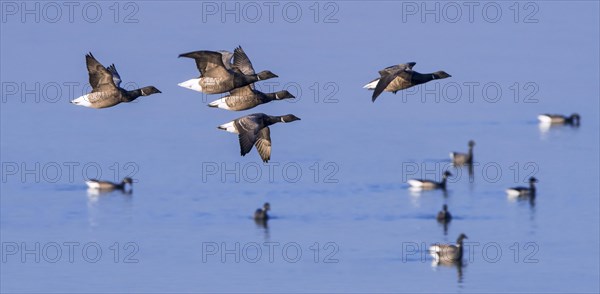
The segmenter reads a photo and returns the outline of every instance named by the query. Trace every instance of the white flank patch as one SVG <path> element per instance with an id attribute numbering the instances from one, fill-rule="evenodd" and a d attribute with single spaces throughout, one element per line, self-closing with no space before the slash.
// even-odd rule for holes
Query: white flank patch
<path id="1" fill-rule="evenodd" d="M 437 245 L 433 245 L 429 247 L 429 251 L 430 255 L 434 258 L 434 260 L 436 263 L 439 262 L 440 256 L 439 257 L 439 252 L 441 251 L 439 246 Z"/>
<path id="2" fill-rule="evenodd" d="M 363 87 L 363 88 L 370 89 L 375 89 L 379 81 L 379 79 L 378 79 L 374 81 L 369 83 L 364 86 Z"/>
<path id="3" fill-rule="evenodd" d="M 538 120 L 542 123 L 547 124 L 551 124 L 552 122 L 552 118 L 546 115 L 538 115 Z"/>
<path id="4" fill-rule="evenodd" d="M 454 159 L 455 153 L 453 152 L 451 152 L 449 153 L 450 159 Z"/>
<path id="5" fill-rule="evenodd" d="M 230 108 L 227 104 L 226 102 L 226 98 L 223 98 L 219 99 L 209 103 L 209 106 L 213 107 L 217 107 L 223 109 L 230 110 Z"/>
<path id="6" fill-rule="evenodd" d="M 92 105 L 89 100 L 88 97 L 90 94 L 86 94 L 71 101 L 71 103 L 77 105 L 87 107 L 91 107 Z"/>
<path id="7" fill-rule="evenodd" d="M 202 88 L 199 83 L 200 79 L 201 78 L 195 78 L 197 79 L 192 79 L 179 83 L 178 86 L 196 91 L 201 92 L 202 92 Z"/>
<path id="8" fill-rule="evenodd" d="M 99 189 L 100 187 L 99 183 L 94 181 L 87 181 L 84 183 L 86 183 L 89 189 Z"/>
<path id="9" fill-rule="evenodd" d="M 416 180 L 411 179 L 407 182 L 411 187 L 420 188 L 423 186 L 423 182 Z"/>
<path id="10" fill-rule="evenodd" d="M 518 191 L 513 189 L 507 189 L 506 192 L 507 193 L 509 197 L 517 197 L 521 195 L 522 194 Z"/>
<path id="11" fill-rule="evenodd" d="M 239 133 L 236 129 L 233 121 L 226 123 L 219 126 L 219 128 L 227 131 L 228 132 L 239 134 Z"/>

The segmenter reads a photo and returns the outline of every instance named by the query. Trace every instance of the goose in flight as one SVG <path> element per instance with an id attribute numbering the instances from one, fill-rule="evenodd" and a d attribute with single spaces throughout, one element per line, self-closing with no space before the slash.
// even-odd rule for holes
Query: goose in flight
<path id="1" fill-rule="evenodd" d="M 301 119 L 291 114 L 280 116 L 272 116 L 261 113 L 257 113 L 242 117 L 221 125 L 218 128 L 229 132 L 238 134 L 241 151 L 241 155 L 244 156 L 251 151 L 252 147 L 255 145 L 258 152 L 264 162 L 268 162 L 270 160 L 271 150 L 271 139 L 269 126 L 280 122 L 287 123 Z"/>
<path id="2" fill-rule="evenodd" d="M 92 88 L 92 92 L 72 100 L 71 103 L 76 105 L 93 108 L 104 108 L 111 107 L 123 102 L 131 102 L 141 96 L 148 96 L 157 93 L 162 93 L 158 89 L 153 86 L 149 86 L 134 90 L 129 91 L 120 87 L 121 82 L 121 78 L 113 64 L 106 68 L 95 59 L 91 52 L 86 55 L 86 62 L 89 75 L 89 82 Z"/>
<path id="3" fill-rule="evenodd" d="M 255 74 L 245 75 L 243 70 L 229 64 L 227 51 L 216 52 L 214 51 L 196 51 L 182 54 L 178 57 L 185 57 L 194 59 L 201 76 L 197 77 L 178 84 L 179 86 L 208 94 L 218 94 L 228 92 L 240 87 L 248 85 L 258 81 L 278 77 L 278 76 L 268 70 Z M 240 46 L 233 53 L 234 64 L 245 64 L 244 59 L 250 61 Z"/>
<path id="4" fill-rule="evenodd" d="M 384 91 L 396 93 L 397 91 L 402 90 L 437 79 L 442 79 L 450 77 L 452 76 L 443 71 L 439 71 L 432 73 L 422 74 L 412 70 L 416 62 L 410 62 L 408 63 L 391 66 L 379 71 L 380 77 L 370 82 L 363 87 L 374 91 L 372 98 L 373 103 L 379 95 Z"/>

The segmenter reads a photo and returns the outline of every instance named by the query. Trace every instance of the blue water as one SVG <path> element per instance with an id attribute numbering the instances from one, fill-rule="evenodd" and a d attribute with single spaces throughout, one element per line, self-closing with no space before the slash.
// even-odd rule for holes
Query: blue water
<path id="1" fill-rule="evenodd" d="M 401 15 L 413 2 L 340 2 L 322 3 L 315 23 L 313 3 L 296 2 L 304 12 L 296 24 L 276 13 L 270 23 L 266 9 L 257 23 L 247 21 L 255 14 L 242 14 L 240 20 L 205 14 L 201 1 L 124 3 L 116 23 L 109 3 L 97 2 L 104 11 L 99 22 L 90 23 L 77 14 L 71 23 L 64 17 L 56 23 L 4 14 L 1 30 L 1 154 L 0 225 L 2 246 L 0 288 L 1 292 L 332 292 L 600 292 L 600 213 L 599 18 L 597 2 L 534 2 L 534 7 L 522 7 L 515 23 L 510 3 L 498 2 L 503 13 L 499 22 L 488 22 L 477 13 L 472 23 L 465 19 L 453 24 L 443 14 L 439 22 L 410 15 L 403 21 Z M 269 69 L 281 77 L 257 85 L 290 88 L 297 100 L 274 102 L 239 114 L 205 106 L 220 95 L 203 95 L 178 87 L 177 83 L 198 75 L 193 62 L 176 56 L 195 49 L 230 50 L 241 44 L 257 70 Z M 83 56 L 90 50 L 103 65 L 116 64 L 124 81 L 157 86 L 163 93 L 107 109 L 87 109 L 67 103 L 83 93 L 88 79 Z M 302 121 L 272 126 L 273 149 L 271 163 L 264 165 L 255 150 L 241 158 L 236 136 L 216 129 L 218 125 L 253 112 L 297 115 Z M 407 61 L 416 61 L 415 71 L 428 72 L 444 69 L 453 77 L 395 94 L 385 92 L 372 104 L 369 91 L 361 88 L 383 67 Z M 453 169 L 447 191 L 411 192 L 406 182 L 410 177 L 439 179 L 452 151 L 466 151 L 468 139 L 476 140 L 473 179 L 465 168 Z M 463 267 L 433 266 L 425 247 L 437 242 L 452 243 L 461 232 L 469 236 Z M 85 177 L 119 180 L 129 174 L 136 180 L 131 195 L 118 192 L 98 195 L 86 191 Z M 539 128 L 535 116 L 545 112 L 582 115 L 581 127 Z M 503 190 L 524 184 L 531 175 L 539 179 L 536 201 L 510 201 Z M 265 227 L 251 220 L 253 211 L 268 200 L 273 217 Z M 434 218 L 445 202 L 454 216 L 446 231 Z M 137 23 L 123 22 L 133 10 Z M 538 19 L 538 23 L 524 23 L 525 17 Z"/>

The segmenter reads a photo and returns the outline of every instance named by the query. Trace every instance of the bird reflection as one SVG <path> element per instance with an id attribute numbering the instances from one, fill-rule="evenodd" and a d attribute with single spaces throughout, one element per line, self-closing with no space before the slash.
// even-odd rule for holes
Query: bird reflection
<path id="1" fill-rule="evenodd" d="M 457 271 L 457 282 L 460 284 L 464 283 L 463 282 L 463 267 L 466 267 L 466 264 L 461 260 L 456 261 L 452 262 L 438 262 L 434 260 L 432 263 L 432 267 L 437 270 L 438 268 L 445 267 L 450 268 L 455 267 Z"/>
<path id="2" fill-rule="evenodd" d="M 448 227 L 448 225 L 453 217 L 451 215 L 446 204 L 444 204 L 441 211 L 437 213 L 436 219 L 439 224 L 443 226 L 444 231 L 444 235 L 447 235 Z"/>

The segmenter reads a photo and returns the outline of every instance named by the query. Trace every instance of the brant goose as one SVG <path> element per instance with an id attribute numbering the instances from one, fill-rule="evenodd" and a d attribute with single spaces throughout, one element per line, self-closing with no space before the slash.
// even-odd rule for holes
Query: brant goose
<path id="1" fill-rule="evenodd" d="M 230 122 L 221 125 L 217 128 L 219 129 L 234 133 L 239 134 L 239 141 L 241 149 L 241 155 L 245 156 L 252 148 L 256 144 L 256 148 L 261 157 L 264 162 L 268 162 L 270 159 L 271 150 L 270 125 L 281 122 L 287 123 L 301 119 L 291 114 L 280 116 L 272 116 L 261 113 L 256 113 L 236 119 Z"/>
<path id="2" fill-rule="evenodd" d="M 442 210 L 443 211 L 439 211 L 436 218 L 438 222 L 449 222 L 452 218 L 451 214 L 450 213 L 447 209 L 447 206 L 448 205 L 444 204 Z"/>
<path id="3" fill-rule="evenodd" d="M 179 86 L 208 94 L 217 94 L 227 92 L 237 88 L 251 84 L 257 81 L 279 77 L 270 71 L 263 71 L 257 74 L 244 74 L 250 70 L 243 66 L 250 63 L 242 48 L 238 47 L 233 52 L 234 65 L 228 65 L 227 56 L 229 52 L 225 51 L 218 52 L 212 51 L 197 51 L 181 54 L 178 57 L 186 57 L 195 59 L 197 67 L 200 72 L 200 77 L 183 82 L 178 84 Z M 236 64 L 241 67 L 236 67 Z"/>
<path id="4" fill-rule="evenodd" d="M 469 238 L 464 234 L 460 234 L 457 240 L 456 245 L 450 244 L 435 244 L 429 247 L 429 251 L 436 263 L 457 263 L 462 261 L 463 249 L 463 240 Z"/>
<path id="5" fill-rule="evenodd" d="M 107 191 L 116 190 L 124 190 L 127 183 L 128 184 L 132 187 L 133 181 L 130 177 L 125 177 L 122 181 L 121 183 L 115 183 L 107 181 L 102 181 L 94 179 L 90 179 L 86 181 L 86 183 L 89 189 L 98 190 L 103 190 Z"/>
<path id="6" fill-rule="evenodd" d="M 568 117 L 566 116 L 555 114 L 544 114 L 538 115 L 538 120 L 543 124 L 562 124 L 575 126 L 579 126 L 580 124 L 580 118 L 579 114 L 575 113 Z"/>
<path id="7" fill-rule="evenodd" d="M 453 175 L 448 171 L 445 171 L 442 176 L 442 180 L 441 182 L 437 182 L 430 180 L 416 179 L 412 179 L 408 180 L 408 184 L 413 188 L 423 189 L 424 190 L 439 189 L 446 190 L 446 181 L 448 177 Z"/>
<path id="8" fill-rule="evenodd" d="M 92 88 L 92 92 L 77 98 L 70 103 L 77 105 L 94 108 L 104 108 L 111 107 L 123 102 L 130 102 L 141 96 L 148 96 L 157 93 L 162 93 L 156 87 L 149 86 L 130 91 L 124 89 L 120 87 L 121 79 L 114 64 L 106 68 L 95 59 L 91 52 L 86 55 L 86 62 L 89 75 L 89 82 Z"/>
<path id="9" fill-rule="evenodd" d="M 270 205 L 268 202 L 264 203 L 262 210 L 261 208 L 259 208 L 257 209 L 254 214 L 254 219 L 257 220 L 267 220 L 269 219 L 269 215 L 267 213 L 270 209 Z"/>
<path id="10" fill-rule="evenodd" d="M 398 70 L 406 70 L 404 69 L 412 70 L 413 66 L 416 65 L 416 62 L 408 62 L 410 63 L 401 64 L 390 66 L 380 71 L 380 72 L 384 72 L 387 74 L 392 73 Z M 362 87 L 371 90 L 375 89 L 380 79 L 381 78 L 376 78 L 364 86 Z"/>
<path id="11" fill-rule="evenodd" d="M 254 89 L 253 83 L 248 85 L 231 90 L 229 95 L 209 103 L 208 106 L 229 110 L 238 111 L 250 109 L 259 105 L 275 100 L 281 100 L 296 97 L 287 91 L 281 91 L 274 93 L 264 93 Z M 255 75 L 255 71 L 249 59 L 241 47 L 235 48 L 236 57 L 234 61 L 233 68 L 237 69 L 247 76 Z"/>
<path id="12" fill-rule="evenodd" d="M 471 139 L 468 143 L 469 149 L 468 153 L 451 152 L 450 154 L 450 158 L 452 159 L 454 165 L 464 165 L 466 164 L 471 165 L 473 162 L 473 147 L 475 146 L 475 142 Z"/>
<path id="13" fill-rule="evenodd" d="M 379 95 L 384 91 L 392 92 L 395 94 L 397 91 L 405 89 L 437 79 L 442 79 L 450 77 L 452 76 L 443 71 L 439 71 L 432 73 L 422 74 L 412 70 L 412 68 L 416 63 L 412 62 L 410 63 L 397 65 L 385 68 L 379 72 L 380 78 L 374 80 L 363 87 L 374 91 L 372 98 L 373 103 Z"/>
<path id="14" fill-rule="evenodd" d="M 525 187 L 515 187 L 507 189 L 506 192 L 508 196 L 513 197 L 528 196 L 535 197 L 536 190 L 534 182 L 535 183 L 539 181 L 534 177 L 530 177 L 529 182 L 530 185 L 529 188 Z"/>

